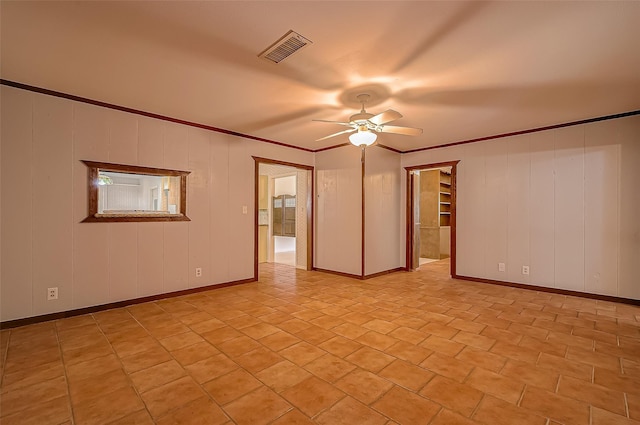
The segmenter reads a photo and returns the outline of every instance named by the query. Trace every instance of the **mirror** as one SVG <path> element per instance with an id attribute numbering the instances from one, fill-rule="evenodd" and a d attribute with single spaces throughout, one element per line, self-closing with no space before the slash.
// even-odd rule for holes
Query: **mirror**
<path id="1" fill-rule="evenodd" d="M 146 221 L 190 221 L 186 214 L 186 177 L 190 172 L 87 161 L 82 161 L 88 168 L 89 214 L 82 222 L 96 222 L 107 221 L 111 222 Z"/>

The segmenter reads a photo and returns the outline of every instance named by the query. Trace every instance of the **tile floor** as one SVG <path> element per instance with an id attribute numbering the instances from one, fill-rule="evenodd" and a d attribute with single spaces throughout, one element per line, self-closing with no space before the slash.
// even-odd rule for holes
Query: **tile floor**
<path id="1" fill-rule="evenodd" d="M 419 272 L 399 273 L 362 281 L 278 265 L 263 265 L 258 282 L 14 329 L 1 331 L 2 373 L 0 412 L 1 424 L 336 424 L 527 425 L 588 424 L 593 425 L 640 424 L 640 307 L 448 279 L 448 260 L 424 265 Z"/>

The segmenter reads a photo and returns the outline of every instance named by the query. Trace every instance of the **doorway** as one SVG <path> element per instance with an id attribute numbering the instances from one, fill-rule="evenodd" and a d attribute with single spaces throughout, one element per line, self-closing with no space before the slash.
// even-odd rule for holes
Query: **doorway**
<path id="1" fill-rule="evenodd" d="M 455 277 L 456 249 L 456 186 L 457 164 L 460 161 L 424 165 L 405 168 L 407 172 L 407 196 L 408 200 L 407 217 L 407 248 L 406 269 L 411 270 L 417 270 L 421 265 L 450 258 L 450 265 L 451 275 Z"/>
<path id="2" fill-rule="evenodd" d="M 256 271 L 259 263 L 276 263 L 307 270 L 312 269 L 313 226 L 312 222 L 313 204 L 313 167 L 254 157 L 256 164 L 256 247 L 255 263 Z"/>

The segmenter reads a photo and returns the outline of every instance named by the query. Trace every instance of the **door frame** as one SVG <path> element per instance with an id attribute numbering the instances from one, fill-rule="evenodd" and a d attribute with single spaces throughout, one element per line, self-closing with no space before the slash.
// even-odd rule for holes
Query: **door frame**
<path id="1" fill-rule="evenodd" d="M 414 250 L 414 210 L 415 206 L 414 199 L 414 192 L 413 175 L 414 171 L 422 170 L 435 169 L 445 167 L 451 167 L 451 210 L 450 227 L 451 236 L 450 273 L 452 277 L 456 277 L 456 226 L 457 210 L 456 206 L 457 192 L 457 166 L 460 160 L 455 161 L 441 162 L 405 167 L 406 176 L 406 255 L 405 270 L 411 271 L 412 262 Z"/>
<path id="2" fill-rule="evenodd" d="M 313 260 L 314 234 L 315 194 L 314 167 L 307 165 L 294 163 L 254 156 L 251 157 L 255 160 L 254 177 L 254 274 L 258 279 L 258 255 L 259 231 L 258 218 L 259 212 L 258 208 L 259 192 L 259 168 L 260 164 L 269 164 L 286 166 L 309 172 L 311 177 L 310 186 L 307 191 L 306 207 L 307 209 L 306 213 L 307 229 L 306 270 L 310 271 L 314 268 Z"/>

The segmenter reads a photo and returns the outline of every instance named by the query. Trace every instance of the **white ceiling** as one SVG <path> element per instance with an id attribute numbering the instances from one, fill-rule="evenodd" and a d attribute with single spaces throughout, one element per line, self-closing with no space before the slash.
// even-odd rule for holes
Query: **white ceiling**
<path id="1" fill-rule="evenodd" d="M 371 91 L 379 98 L 366 109 L 375 114 L 391 107 L 405 116 L 391 124 L 424 128 L 423 135 L 415 137 L 385 134 L 378 137 L 381 144 L 403 151 L 640 109 L 640 1 L 431 2 L 377 1 L 229 1 L 17 2 L 1 1 L 1 78 L 181 119 L 314 150 L 348 142 L 346 134 L 318 142 L 314 140 L 345 128 L 338 125 L 311 121 L 315 119 L 346 121 L 359 107 L 351 101 L 358 92 Z M 292 28 L 314 43 L 276 65 L 256 56 Z"/>

